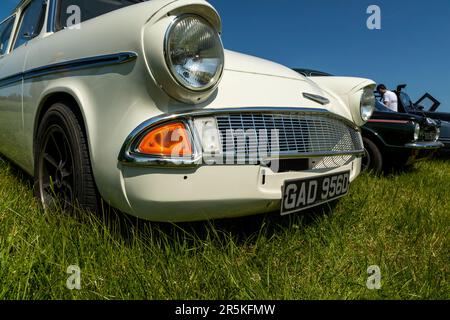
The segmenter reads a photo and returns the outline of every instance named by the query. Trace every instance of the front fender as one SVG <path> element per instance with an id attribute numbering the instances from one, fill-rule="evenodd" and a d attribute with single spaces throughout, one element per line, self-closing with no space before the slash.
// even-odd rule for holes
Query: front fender
<path id="1" fill-rule="evenodd" d="M 365 126 L 363 127 L 362 128 L 362 134 L 364 138 L 368 138 L 378 146 L 383 148 L 387 145 L 383 138 L 374 130 Z"/>
<path id="2" fill-rule="evenodd" d="M 364 89 L 368 87 L 372 90 L 375 90 L 376 83 L 369 79 L 349 77 L 313 77 L 314 82 L 338 96 L 345 104 L 349 106 L 353 121 L 360 127 L 367 123 L 361 118 L 360 103 L 361 98 Z"/>

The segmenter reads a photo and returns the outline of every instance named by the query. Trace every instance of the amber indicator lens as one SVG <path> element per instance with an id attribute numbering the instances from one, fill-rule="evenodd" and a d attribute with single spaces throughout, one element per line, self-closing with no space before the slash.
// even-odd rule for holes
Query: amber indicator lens
<path id="1" fill-rule="evenodd" d="M 147 133 L 141 141 L 138 148 L 138 151 L 143 154 L 171 157 L 185 157 L 192 156 L 193 152 L 190 138 L 190 134 L 183 122 L 177 122 L 164 125 L 156 128 Z"/>

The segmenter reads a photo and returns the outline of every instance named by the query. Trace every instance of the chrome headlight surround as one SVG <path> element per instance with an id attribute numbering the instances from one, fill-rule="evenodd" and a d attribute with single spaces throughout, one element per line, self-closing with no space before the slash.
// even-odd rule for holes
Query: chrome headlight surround
<path id="1" fill-rule="evenodd" d="M 363 93 L 361 97 L 360 106 L 361 119 L 365 122 L 367 122 L 372 116 L 375 109 L 376 100 L 375 96 L 371 87 L 368 87 L 364 88 Z"/>
<path id="2" fill-rule="evenodd" d="M 420 137 L 421 129 L 421 127 L 419 123 L 415 123 L 414 134 L 414 141 L 418 141 Z"/>
<path id="3" fill-rule="evenodd" d="M 164 53 L 167 65 L 173 78 L 182 86 L 187 89 L 196 92 L 202 92 L 210 90 L 216 87 L 222 76 L 224 67 L 224 48 L 218 31 L 205 19 L 198 15 L 190 14 L 184 14 L 175 18 L 166 31 L 164 43 Z M 205 61 L 207 56 L 209 61 Z"/>
<path id="4" fill-rule="evenodd" d="M 353 120 L 358 127 L 363 127 L 371 117 L 375 109 L 375 97 L 373 92 L 375 89 L 375 83 L 369 80 L 356 86 L 348 95 L 348 103 L 349 107 Z"/>
<path id="5" fill-rule="evenodd" d="M 147 85 L 154 98 L 164 104 L 167 104 L 167 96 L 175 100 L 171 103 L 183 108 L 183 104 L 191 105 L 204 103 L 213 95 L 217 92 L 217 88 L 220 82 L 223 72 L 223 68 L 218 68 L 221 75 L 217 77 L 204 88 L 197 90 L 190 89 L 178 80 L 177 80 L 168 64 L 166 44 L 170 31 L 174 25 L 178 20 L 188 16 L 193 16 L 205 23 L 214 30 L 215 35 L 220 37 L 221 27 L 221 22 L 220 17 L 215 9 L 210 4 L 191 4 L 180 7 L 176 2 L 159 12 L 146 24 L 143 30 L 143 46 L 144 60 L 149 72 L 149 81 Z M 220 52 L 224 51 L 221 39 L 220 41 Z"/>

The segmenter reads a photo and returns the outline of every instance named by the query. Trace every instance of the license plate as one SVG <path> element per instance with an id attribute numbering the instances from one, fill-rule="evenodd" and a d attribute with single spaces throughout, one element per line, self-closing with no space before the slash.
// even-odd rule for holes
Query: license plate
<path id="1" fill-rule="evenodd" d="M 306 179 L 293 180 L 286 181 L 283 186 L 281 211 L 281 215 L 285 215 L 317 206 L 342 197 L 348 194 L 350 181 L 350 171 Z"/>

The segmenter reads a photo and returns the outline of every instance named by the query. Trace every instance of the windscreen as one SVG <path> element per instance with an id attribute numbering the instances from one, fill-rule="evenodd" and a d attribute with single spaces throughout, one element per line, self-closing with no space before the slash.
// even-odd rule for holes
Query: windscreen
<path id="1" fill-rule="evenodd" d="M 375 107 L 376 111 L 383 112 L 395 112 L 391 110 L 384 105 L 384 104 L 377 100 L 376 103 Z"/>
<path id="2" fill-rule="evenodd" d="M 135 4 L 145 2 L 150 0 L 59 0 L 58 4 L 58 8 L 57 31 L 73 25 L 77 22 L 83 22 L 97 17 L 115 10 Z M 79 13 L 79 18 L 75 16 Z"/>

